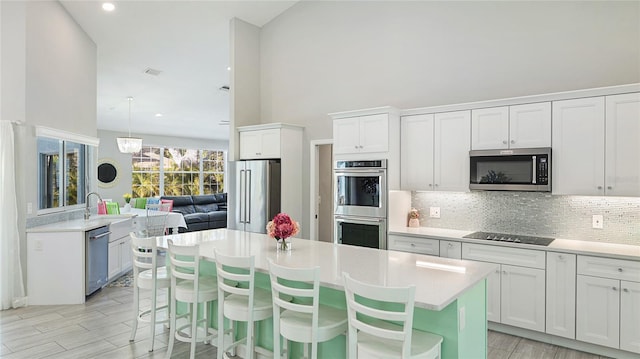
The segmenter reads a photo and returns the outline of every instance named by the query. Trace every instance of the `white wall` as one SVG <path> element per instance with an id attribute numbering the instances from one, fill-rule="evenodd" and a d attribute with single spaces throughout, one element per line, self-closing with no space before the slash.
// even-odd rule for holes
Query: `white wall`
<path id="1" fill-rule="evenodd" d="M 639 82 L 640 78 L 640 2 L 634 2 L 398 2 L 340 2 L 302 1 L 263 27 L 260 41 L 261 123 L 286 122 L 305 126 L 305 149 L 310 140 L 332 138 L 332 127 L 326 113 L 388 105 L 402 109 L 485 100 Z M 309 168 L 301 168 L 301 177 L 304 184 L 302 229 L 304 237 L 308 236 Z M 308 163 L 309 154 L 307 149 L 304 163 Z"/>
<path id="2" fill-rule="evenodd" d="M 123 133 L 103 130 L 98 130 L 98 136 L 100 139 L 100 145 L 98 151 L 98 161 L 105 159 L 112 161 L 118 169 L 118 179 L 114 186 L 105 188 L 99 187 L 96 191 L 104 198 L 109 198 L 124 205 L 123 193 L 131 193 L 132 175 L 132 169 L 131 154 L 124 154 L 119 152 L 116 139 L 119 136 L 127 136 L 127 133 Z M 143 140 L 143 145 L 171 147 L 178 147 L 192 149 L 204 149 L 228 151 L 229 141 L 196 139 L 179 137 L 174 137 L 140 134 L 131 134 L 135 137 L 141 137 Z"/>
<path id="3" fill-rule="evenodd" d="M 35 213 L 27 215 L 27 203 L 32 203 L 37 209 L 37 189 L 36 146 L 34 126 L 46 126 L 96 138 L 96 46 L 59 3 L 55 1 L 17 2 L 0 1 L 2 9 L 1 34 L 2 78 L 2 119 L 24 123 L 15 127 L 16 161 L 21 164 L 16 170 L 19 220 L 18 227 L 21 238 L 21 262 L 26 276 L 26 239 L 25 230 L 27 218 L 35 217 Z"/>

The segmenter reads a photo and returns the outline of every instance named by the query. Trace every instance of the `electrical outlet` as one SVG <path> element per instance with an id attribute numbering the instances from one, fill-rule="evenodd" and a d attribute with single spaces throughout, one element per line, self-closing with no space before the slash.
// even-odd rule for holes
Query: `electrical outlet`
<path id="1" fill-rule="evenodd" d="M 603 229 L 603 215 L 593 215 L 592 218 L 592 228 L 597 229 Z"/>
<path id="2" fill-rule="evenodd" d="M 440 218 L 440 207 L 430 207 L 430 217 L 433 218 Z"/>

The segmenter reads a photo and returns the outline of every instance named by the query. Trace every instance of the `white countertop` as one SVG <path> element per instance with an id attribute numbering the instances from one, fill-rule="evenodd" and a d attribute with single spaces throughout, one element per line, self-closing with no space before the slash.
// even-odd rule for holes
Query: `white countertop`
<path id="1" fill-rule="evenodd" d="M 160 237 L 159 247 L 168 248 L 166 240 L 171 237 L 176 245 L 185 245 L 200 244 L 200 254 L 207 259 L 214 260 L 214 248 L 227 255 L 240 256 L 256 255 L 256 271 L 267 273 L 269 259 L 281 265 L 295 268 L 320 266 L 320 281 L 322 286 L 343 290 L 342 272 L 347 272 L 355 279 L 379 285 L 390 286 L 406 286 L 412 284 L 416 284 L 416 306 L 431 310 L 442 310 L 460 295 L 481 281 L 496 269 L 496 265 L 478 262 L 443 258 L 416 254 L 321 242 L 295 238 L 291 239 L 293 250 L 285 252 L 277 251 L 275 240 L 267 235 L 226 229 L 214 229 Z M 449 265 L 464 269 L 464 274 L 446 270 L 420 267 L 416 265 L 417 261 L 433 264 Z"/>
<path id="2" fill-rule="evenodd" d="M 640 260 L 640 246 L 589 241 L 574 240 L 557 238 L 548 246 L 530 245 L 462 238 L 464 236 L 474 231 L 467 231 L 437 228 L 423 227 L 414 228 L 404 227 L 394 227 L 389 229 L 389 234 L 405 235 L 417 237 L 425 237 L 448 240 L 453 240 L 468 243 L 502 246 L 560 252 L 588 255 L 594 255 L 619 259 L 636 260 Z"/>
<path id="3" fill-rule="evenodd" d="M 119 215 L 92 215 L 89 220 L 80 219 L 57 222 L 36 227 L 28 228 L 26 232 L 31 233 L 54 232 L 85 232 L 100 227 L 127 220 L 135 216 L 135 214 L 121 214 Z"/>

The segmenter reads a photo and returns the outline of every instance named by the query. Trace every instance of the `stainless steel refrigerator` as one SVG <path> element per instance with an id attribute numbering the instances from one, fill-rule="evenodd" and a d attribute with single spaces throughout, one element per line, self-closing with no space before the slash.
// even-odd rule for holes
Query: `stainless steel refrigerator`
<path id="1" fill-rule="evenodd" d="M 246 160 L 229 162 L 229 173 L 234 176 L 229 183 L 230 187 L 228 193 L 233 206 L 229 228 L 239 230 L 260 233 L 266 233 L 266 225 L 281 209 L 281 173 L 280 160 Z"/>

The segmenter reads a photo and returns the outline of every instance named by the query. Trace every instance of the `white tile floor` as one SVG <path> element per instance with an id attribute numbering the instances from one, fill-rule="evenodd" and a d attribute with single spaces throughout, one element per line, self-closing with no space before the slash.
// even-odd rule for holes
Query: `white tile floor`
<path id="1" fill-rule="evenodd" d="M 149 331 L 144 327 L 139 327 L 134 343 L 129 342 L 131 318 L 132 288 L 106 287 L 90 298 L 85 304 L 60 306 L 32 306 L 24 308 L 0 311 L 0 359 L 75 358 L 164 358 L 167 350 L 168 330 L 162 325 L 158 325 L 154 352 L 148 353 Z M 493 359 L 541 358 L 560 359 L 600 359 L 599 356 L 534 341 L 501 333 L 490 331 L 488 335 L 488 358 Z M 216 348 L 210 345 L 198 344 L 196 354 L 198 358 L 215 358 Z M 176 342 L 172 358 L 189 358 L 189 344 Z M 149 306 L 150 302 L 147 296 L 142 302 L 142 306 Z"/>

